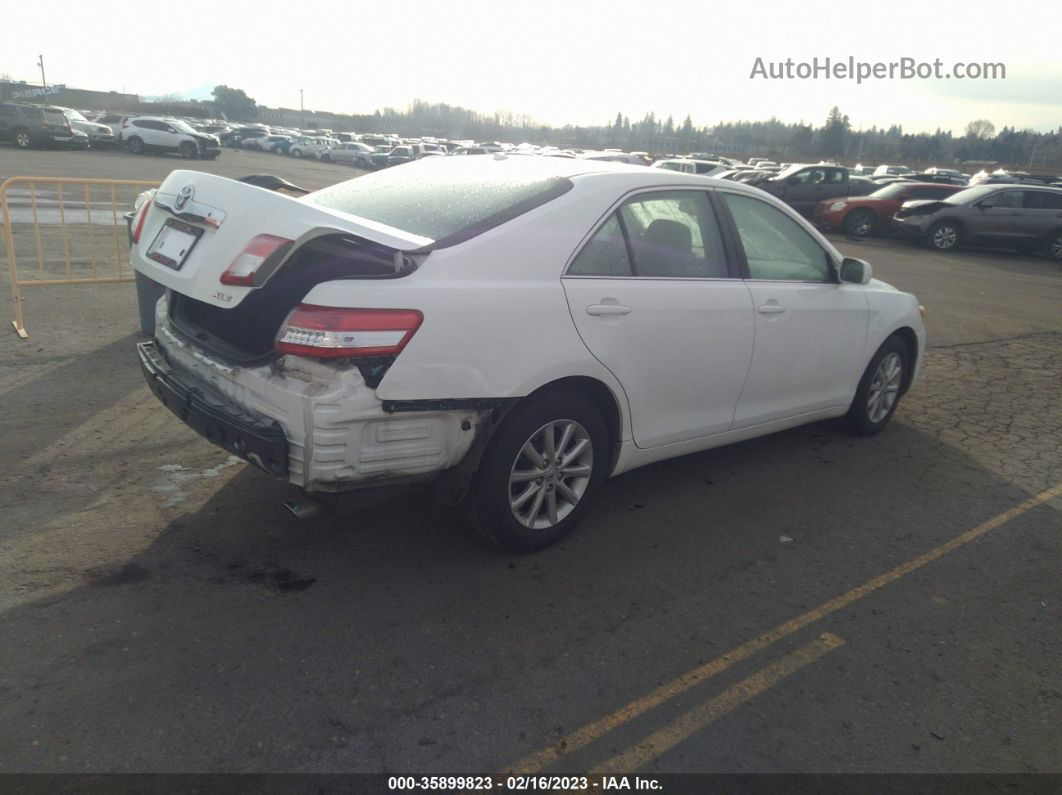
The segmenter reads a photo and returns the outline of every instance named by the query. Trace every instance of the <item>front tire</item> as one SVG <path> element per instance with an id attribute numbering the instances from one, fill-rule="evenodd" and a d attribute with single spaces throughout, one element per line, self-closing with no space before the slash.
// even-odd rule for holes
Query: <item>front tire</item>
<path id="1" fill-rule="evenodd" d="M 865 237 L 871 233 L 874 227 L 875 219 L 873 212 L 866 210 L 858 210 L 848 214 L 844 219 L 843 226 L 846 234 L 857 237 Z"/>
<path id="2" fill-rule="evenodd" d="M 198 147 L 193 143 L 189 141 L 185 141 L 180 144 L 179 150 L 182 157 L 186 159 L 195 159 L 198 154 Z"/>
<path id="3" fill-rule="evenodd" d="M 18 148 L 27 149 L 31 147 L 32 141 L 29 132 L 23 128 L 17 128 L 14 132 L 14 142 Z"/>
<path id="4" fill-rule="evenodd" d="M 847 415 L 847 419 L 854 432 L 863 436 L 875 435 L 885 428 L 898 406 L 902 390 L 907 378 L 911 355 L 905 342 L 899 337 L 894 335 L 886 340 L 875 354 L 861 378 L 855 397 Z"/>
<path id="5" fill-rule="evenodd" d="M 515 552 L 530 552 L 552 545 L 572 532 L 582 518 L 605 478 L 609 459 L 609 434 L 601 413 L 590 399 L 576 392 L 558 391 L 545 394 L 514 410 L 491 440 L 474 479 L 467 503 L 472 524 L 488 540 Z"/>
<path id="6" fill-rule="evenodd" d="M 933 225 L 928 232 L 927 238 L 930 246 L 939 251 L 949 251 L 954 249 L 958 245 L 960 238 L 960 233 L 956 224 L 950 221 L 942 221 Z"/>

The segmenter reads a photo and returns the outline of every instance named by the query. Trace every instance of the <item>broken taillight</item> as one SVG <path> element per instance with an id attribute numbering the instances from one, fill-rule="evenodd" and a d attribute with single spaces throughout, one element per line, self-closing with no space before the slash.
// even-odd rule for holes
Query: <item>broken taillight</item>
<path id="1" fill-rule="evenodd" d="M 233 261 L 220 277 L 220 282 L 227 285 L 256 286 L 255 278 L 258 268 L 272 255 L 283 247 L 292 245 L 292 241 L 272 235 L 263 234 L 255 237 Z"/>
<path id="2" fill-rule="evenodd" d="M 424 320 L 421 311 L 405 309 L 387 309 L 339 308 L 300 304 L 289 316 L 278 336 L 276 348 L 281 353 L 312 357 L 329 358 L 396 355 L 404 348 Z"/>

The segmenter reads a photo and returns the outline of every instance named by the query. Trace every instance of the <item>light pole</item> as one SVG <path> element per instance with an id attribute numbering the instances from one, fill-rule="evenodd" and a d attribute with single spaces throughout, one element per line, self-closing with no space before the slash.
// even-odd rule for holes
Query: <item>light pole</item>
<path id="1" fill-rule="evenodd" d="M 41 53 L 39 56 L 38 64 L 36 64 L 40 67 L 42 78 L 42 87 L 46 88 L 47 86 L 45 75 L 45 70 L 43 60 L 43 56 Z"/>

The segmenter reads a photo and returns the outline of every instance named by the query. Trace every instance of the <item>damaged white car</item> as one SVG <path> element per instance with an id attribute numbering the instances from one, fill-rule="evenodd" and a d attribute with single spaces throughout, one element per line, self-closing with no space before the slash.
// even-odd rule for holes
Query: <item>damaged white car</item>
<path id="1" fill-rule="evenodd" d="M 319 498 L 348 490 L 432 479 L 443 502 L 467 505 L 474 525 L 487 537 L 515 551 L 543 548 L 572 531 L 605 479 L 636 467 L 831 417 L 846 416 L 858 433 L 873 434 L 885 426 L 918 372 L 926 339 L 915 297 L 872 279 L 868 263 L 842 257 L 827 240 L 781 202 L 749 186 L 665 170 L 581 160 L 498 156 L 433 158 L 344 182 L 298 198 L 213 175 L 175 170 L 132 218 L 135 269 L 168 288 L 157 308 L 155 340 L 138 346 L 142 368 L 153 391 L 168 408 L 207 439 Z"/>

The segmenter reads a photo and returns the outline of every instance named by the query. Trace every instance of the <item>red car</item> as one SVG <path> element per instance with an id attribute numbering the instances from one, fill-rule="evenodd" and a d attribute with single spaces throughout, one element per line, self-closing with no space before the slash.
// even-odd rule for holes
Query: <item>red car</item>
<path id="1" fill-rule="evenodd" d="M 817 225 L 825 229 L 841 230 L 850 235 L 862 237 L 876 231 L 880 232 L 888 228 L 889 219 L 907 201 L 927 199 L 939 200 L 969 187 L 954 185 L 912 182 L 893 182 L 866 196 L 828 199 L 821 202 L 815 207 L 814 220 Z"/>

